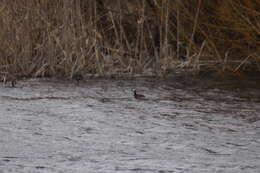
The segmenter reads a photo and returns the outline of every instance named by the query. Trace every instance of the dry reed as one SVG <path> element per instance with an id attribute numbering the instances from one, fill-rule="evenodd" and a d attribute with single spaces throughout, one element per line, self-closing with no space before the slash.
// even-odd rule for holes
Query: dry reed
<path id="1" fill-rule="evenodd" d="M 0 40 L 0 75 L 8 73 L 18 77 L 68 76 L 72 78 L 76 76 L 87 74 L 97 74 L 107 76 L 115 74 L 142 74 L 163 75 L 169 72 L 178 70 L 178 68 L 184 69 L 200 70 L 204 66 L 213 67 L 220 72 L 228 71 L 233 72 L 252 70 L 259 71 L 260 53 L 260 13 L 259 8 L 260 4 L 259 0 L 234 0 L 220 1 L 214 0 L 210 1 L 176 0 L 134 0 L 130 1 L 114 0 L 47 0 L 43 1 L 23 0 L 0 0 L 0 23 L 1 27 Z"/>

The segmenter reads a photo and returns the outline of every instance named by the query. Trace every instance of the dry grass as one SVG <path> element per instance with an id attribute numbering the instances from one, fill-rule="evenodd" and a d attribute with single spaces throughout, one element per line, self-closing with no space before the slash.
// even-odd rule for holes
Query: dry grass
<path id="1" fill-rule="evenodd" d="M 176 0 L 134 0 L 130 1 L 114 0 L 47 0 L 43 1 L 25 0 L 0 0 L 0 23 L 1 27 L 0 40 L 0 74 L 9 73 L 16 76 L 36 77 L 49 76 L 66 76 L 73 77 L 90 73 L 108 76 L 114 74 L 149 74 L 162 75 L 180 68 L 185 69 L 200 70 L 205 66 L 220 72 L 229 71 L 238 74 L 247 70 L 259 71 L 260 53 L 260 13 L 259 8 L 260 4 L 259 0 L 232 0 L 220 1 L 214 0 L 210 1 Z M 251 61 L 255 65 L 250 67 Z"/>

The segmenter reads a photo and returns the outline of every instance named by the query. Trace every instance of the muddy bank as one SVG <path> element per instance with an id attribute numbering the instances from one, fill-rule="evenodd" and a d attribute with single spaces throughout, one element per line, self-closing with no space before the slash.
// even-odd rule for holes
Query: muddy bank
<path id="1" fill-rule="evenodd" d="M 16 88 L 5 86 L 0 86 L 0 171 L 5 172 L 125 172 L 240 172 L 259 172 L 260 146 L 260 118 L 259 91 L 255 82 L 239 85 L 223 80 L 209 80 L 179 76 L 166 79 L 142 78 L 131 80 L 86 79 L 77 86 L 73 81 L 50 79 L 35 79 L 18 81 Z M 136 100 L 133 96 L 132 89 L 136 88 L 138 92 L 146 96 L 146 100 Z"/>

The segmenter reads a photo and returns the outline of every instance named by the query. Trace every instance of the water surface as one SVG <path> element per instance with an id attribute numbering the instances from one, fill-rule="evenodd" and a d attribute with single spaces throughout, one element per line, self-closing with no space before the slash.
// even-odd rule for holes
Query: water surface
<path id="1" fill-rule="evenodd" d="M 139 172 L 178 173 L 225 172 L 243 173 L 247 172 L 256 173 L 260 172 L 260 118 L 259 91 L 256 87 L 247 89 L 234 86 L 221 82 L 216 83 L 192 81 L 180 82 L 173 80 L 148 79 L 122 80 L 88 79 L 82 82 L 77 86 L 71 81 L 47 79 L 32 79 L 30 80 L 19 81 L 16 88 L 5 86 L 0 86 L 0 172 L 61 172 L 65 173 L 86 172 L 117 172 L 130 173 Z M 131 93 L 133 88 L 146 96 L 147 100 L 136 100 Z"/>

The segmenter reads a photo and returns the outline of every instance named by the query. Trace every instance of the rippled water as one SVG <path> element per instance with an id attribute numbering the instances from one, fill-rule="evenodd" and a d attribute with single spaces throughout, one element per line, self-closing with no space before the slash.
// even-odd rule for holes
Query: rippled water
<path id="1" fill-rule="evenodd" d="M 180 83 L 170 80 L 155 80 L 149 79 L 127 80 L 115 80 L 94 79 L 84 81 L 78 87 L 69 81 L 49 80 L 27 80 L 18 82 L 16 89 L 5 86 L 0 86 L 0 172 L 60 172 L 64 173 L 87 172 L 156 172 L 160 173 L 213 172 L 256 173 L 260 172 L 260 107 L 259 102 L 260 94 L 258 89 L 243 89 L 232 87 L 228 89 L 224 89 L 215 85 L 198 85 L 192 82 Z M 147 100 L 136 100 L 132 94 L 133 87 L 146 96 Z"/>

